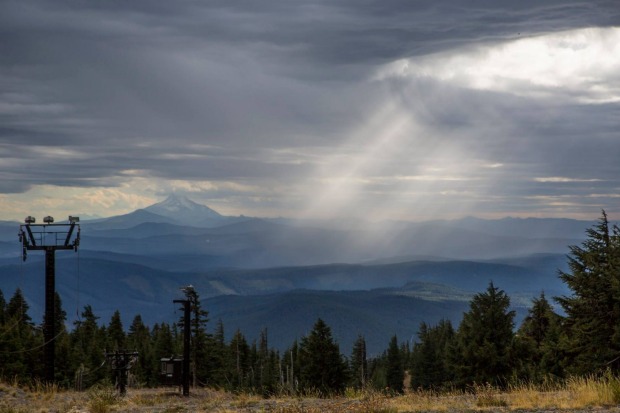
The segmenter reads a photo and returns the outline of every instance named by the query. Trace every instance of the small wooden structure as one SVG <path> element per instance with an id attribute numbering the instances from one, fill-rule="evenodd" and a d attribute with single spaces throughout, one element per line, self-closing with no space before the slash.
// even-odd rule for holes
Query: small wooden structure
<path id="1" fill-rule="evenodd" d="M 160 358 L 160 377 L 162 384 L 172 386 L 179 386 L 183 385 L 183 357 L 174 356 L 167 358 Z"/>

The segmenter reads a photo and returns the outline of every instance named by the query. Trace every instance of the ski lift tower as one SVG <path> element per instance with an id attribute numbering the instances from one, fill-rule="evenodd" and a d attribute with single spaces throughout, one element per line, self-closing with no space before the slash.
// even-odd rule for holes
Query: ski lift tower
<path id="1" fill-rule="evenodd" d="M 70 216 L 67 223 L 54 224 L 54 219 L 50 216 L 45 217 L 42 224 L 35 224 L 36 219 L 29 215 L 25 220 L 25 224 L 20 225 L 19 239 L 22 244 L 22 260 L 26 260 L 28 251 L 36 250 L 45 251 L 45 301 L 44 336 L 45 380 L 50 383 L 54 381 L 54 364 L 55 340 L 56 336 L 55 327 L 55 250 L 73 250 L 77 252 L 80 241 L 80 233 L 79 218 Z"/>

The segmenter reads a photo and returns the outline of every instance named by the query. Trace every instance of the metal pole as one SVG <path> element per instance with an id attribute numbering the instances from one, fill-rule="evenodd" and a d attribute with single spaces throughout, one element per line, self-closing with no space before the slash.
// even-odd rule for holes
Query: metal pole
<path id="1" fill-rule="evenodd" d="M 119 392 L 123 397 L 126 393 L 126 377 L 128 370 L 129 358 L 127 352 L 120 353 L 120 355 L 118 351 L 116 352 L 117 358 L 117 362 L 119 367 L 118 374 Z"/>
<path id="2" fill-rule="evenodd" d="M 189 374 L 190 370 L 190 342 L 191 336 L 190 315 L 190 304 L 189 300 L 174 300 L 173 303 L 182 303 L 184 311 L 184 344 L 183 353 L 182 376 L 183 396 L 189 396 L 189 386 L 190 378 Z"/>
<path id="3" fill-rule="evenodd" d="M 55 263 L 55 248 L 48 246 L 45 250 L 45 309 L 44 342 L 45 370 L 45 378 L 47 382 L 54 382 L 55 350 Z"/>

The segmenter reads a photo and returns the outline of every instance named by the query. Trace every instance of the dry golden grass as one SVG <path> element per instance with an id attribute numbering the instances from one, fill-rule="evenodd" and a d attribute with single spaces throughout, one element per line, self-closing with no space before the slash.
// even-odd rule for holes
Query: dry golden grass
<path id="1" fill-rule="evenodd" d="M 154 389 L 128 389 L 127 395 L 120 397 L 111 386 L 97 386 L 85 392 L 68 391 L 38 383 L 27 386 L 18 386 L 13 383 L 0 383 L 0 413 L 53 412 L 61 413 L 156 412 L 162 413 L 185 412 L 249 413 L 403 413 L 426 412 L 467 412 L 516 411 L 523 412 L 557 411 L 577 412 L 582 410 L 620 413 L 620 379 L 609 375 L 602 378 L 572 378 L 561 384 L 554 383 L 541 385 L 526 383 L 511 386 L 506 392 L 489 385 L 474 386 L 467 392 L 458 391 L 437 393 L 428 391 L 416 391 L 393 397 L 376 391 L 347 390 L 344 397 L 321 398 L 310 396 L 298 397 L 290 396 L 266 398 L 251 394 L 238 395 L 209 389 L 191 389 L 189 397 L 182 397 L 177 389 L 166 388 Z"/>
<path id="2" fill-rule="evenodd" d="M 620 402 L 620 381 L 618 377 L 607 376 L 603 378 L 588 377 L 584 378 L 572 378 L 561 384 L 551 383 L 536 385 L 525 383 L 511 386 L 507 391 L 496 388 L 489 385 L 475 386 L 468 392 L 437 393 L 425 391 L 411 392 L 403 396 L 392 399 L 392 405 L 396 407 L 398 412 L 439 412 L 500 410 L 505 411 L 574 411 L 597 408 L 609 411 L 620 411 L 617 406 Z"/>

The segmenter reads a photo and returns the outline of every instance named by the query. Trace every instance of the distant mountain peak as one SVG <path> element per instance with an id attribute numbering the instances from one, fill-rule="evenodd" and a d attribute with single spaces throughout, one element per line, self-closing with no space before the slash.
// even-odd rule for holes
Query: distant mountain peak
<path id="1" fill-rule="evenodd" d="M 217 219 L 222 218 L 222 215 L 205 205 L 197 203 L 185 196 L 172 193 L 165 200 L 145 208 L 146 211 L 174 219 L 182 223 L 200 222 L 206 219 Z"/>
<path id="2" fill-rule="evenodd" d="M 177 211 L 186 209 L 193 210 L 208 209 L 214 212 L 216 212 L 206 206 L 195 202 L 186 196 L 182 195 L 173 194 L 170 195 L 163 201 L 153 205 L 147 208 L 151 208 L 157 206 L 164 208 L 171 211 Z"/>

